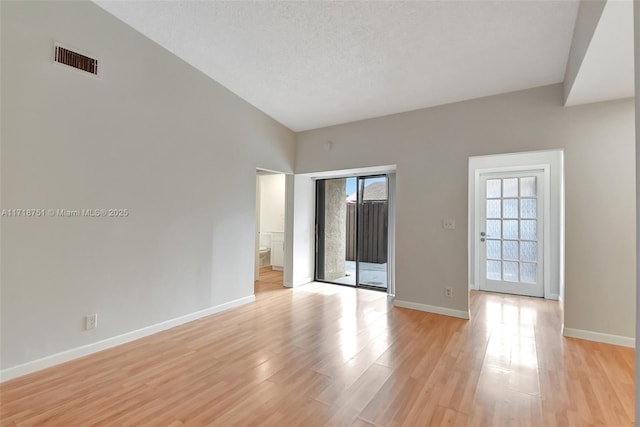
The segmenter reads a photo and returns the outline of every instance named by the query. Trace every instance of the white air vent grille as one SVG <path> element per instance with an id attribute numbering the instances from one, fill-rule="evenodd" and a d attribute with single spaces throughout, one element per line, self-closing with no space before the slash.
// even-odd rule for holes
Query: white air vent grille
<path id="1" fill-rule="evenodd" d="M 56 43 L 54 54 L 54 61 L 97 76 L 98 74 L 98 60 L 66 48 Z"/>

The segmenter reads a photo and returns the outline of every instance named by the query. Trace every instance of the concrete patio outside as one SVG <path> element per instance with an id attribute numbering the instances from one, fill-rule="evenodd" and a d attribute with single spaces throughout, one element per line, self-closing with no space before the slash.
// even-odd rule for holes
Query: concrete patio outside
<path id="1" fill-rule="evenodd" d="M 387 263 L 379 263 L 381 264 L 360 262 L 360 285 L 364 285 L 382 288 L 383 289 L 387 289 Z M 356 261 L 346 261 L 345 264 L 346 275 L 331 282 L 354 286 L 356 285 Z"/>

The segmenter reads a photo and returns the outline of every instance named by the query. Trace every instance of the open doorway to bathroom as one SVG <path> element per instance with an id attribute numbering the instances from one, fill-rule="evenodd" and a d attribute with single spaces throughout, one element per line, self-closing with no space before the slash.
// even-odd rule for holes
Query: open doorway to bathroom
<path id="1" fill-rule="evenodd" d="M 285 175 L 264 170 L 257 170 L 256 177 L 256 206 L 255 267 L 255 292 L 283 287 L 285 211 Z"/>

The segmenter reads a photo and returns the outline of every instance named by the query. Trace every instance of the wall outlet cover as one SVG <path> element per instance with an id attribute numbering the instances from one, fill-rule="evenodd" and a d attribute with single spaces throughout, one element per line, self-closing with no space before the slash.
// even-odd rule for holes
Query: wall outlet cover
<path id="1" fill-rule="evenodd" d="M 85 316 L 85 330 L 97 329 L 97 314 L 91 314 L 93 315 L 89 315 Z"/>

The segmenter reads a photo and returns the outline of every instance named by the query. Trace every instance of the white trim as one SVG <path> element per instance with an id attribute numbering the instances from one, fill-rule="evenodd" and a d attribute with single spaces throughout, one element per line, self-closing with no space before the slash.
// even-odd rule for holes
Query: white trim
<path id="1" fill-rule="evenodd" d="M 299 174 L 298 175 L 309 177 L 314 180 L 321 179 L 344 178 L 382 174 L 396 173 L 396 165 L 384 165 L 378 166 L 357 168 L 336 170 L 322 171 L 309 173 Z"/>
<path id="2" fill-rule="evenodd" d="M 444 307 L 434 306 L 395 299 L 394 302 L 394 306 L 403 308 L 407 308 L 431 313 L 449 316 L 459 318 L 465 319 L 469 320 L 469 312 L 465 311 L 457 310 Z"/>
<path id="3" fill-rule="evenodd" d="M 543 223 L 543 256 L 544 298 L 558 300 L 557 295 L 555 298 L 551 298 L 551 248 L 552 244 L 551 239 L 551 221 L 555 220 L 551 217 L 551 165 L 547 164 L 543 171 L 544 178 L 544 194 L 543 207 L 544 211 L 542 225 Z"/>
<path id="4" fill-rule="evenodd" d="M 393 297 L 388 301 L 392 302 L 395 297 L 395 268 L 396 228 L 396 185 L 397 177 L 395 172 L 391 172 L 387 174 L 388 192 L 388 221 L 387 234 L 388 242 L 387 265 L 387 295 Z"/>
<path id="5" fill-rule="evenodd" d="M 550 293 L 549 295 L 545 295 L 545 299 L 554 300 L 559 301 L 560 300 L 559 295 L 560 294 Z"/>
<path id="6" fill-rule="evenodd" d="M 294 283 L 286 281 L 283 284 L 285 287 L 292 288 L 305 285 L 310 283 L 314 281 L 315 280 L 311 277 L 307 277 Z"/>
<path id="7" fill-rule="evenodd" d="M 84 356 L 94 353 L 148 336 L 219 312 L 253 302 L 255 301 L 255 294 L 245 297 L 172 319 L 89 344 L 71 349 L 0 371 L 0 382 L 2 382 L 25 375 Z"/>
<path id="8" fill-rule="evenodd" d="M 609 334 L 591 331 L 569 328 L 563 327 L 562 334 L 566 337 L 575 338 L 598 342 L 609 344 L 635 348 L 635 338 Z"/>

